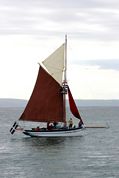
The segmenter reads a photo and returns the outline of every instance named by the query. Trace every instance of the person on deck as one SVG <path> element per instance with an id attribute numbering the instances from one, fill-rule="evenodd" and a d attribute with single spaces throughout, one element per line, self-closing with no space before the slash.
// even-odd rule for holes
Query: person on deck
<path id="1" fill-rule="evenodd" d="M 40 131 L 40 127 L 38 125 L 35 129 L 35 131 Z"/>
<path id="2" fill-rule="evenodd" d="M 73 124 L 72 118 L 70 118 L 69 123 L 69 129 L 72 128 Z"/>
<path id="3" fill-rule="evenodd" d="M 80 120 L 78 124 L 78 128 L 83 128 L 83 124 L 81 120 Z"/>
<path id="4" fill-rule="evenodd" d="M 82 124 L 81 119 L 78 124 L 78 128 L 82 128 Z"/>
<path id="5" fill-rule="evenodd" d="M 48 130 L 52 130 L 53 128 L 53 127 L 52 123 L 48 122 L 47 124 L 47 128 Z"/>
<path id="6" fill-rule="evenodd" d="M 57 128 L 58 124 L 58 122 L 54 122 L 53 125 L 55 129 Z"/>

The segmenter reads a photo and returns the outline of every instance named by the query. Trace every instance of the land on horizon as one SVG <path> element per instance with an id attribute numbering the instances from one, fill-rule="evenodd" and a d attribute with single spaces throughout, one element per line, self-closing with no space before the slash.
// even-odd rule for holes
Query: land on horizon
<path id="1" fill-rule="evenodd" d="M 82 99 L 80 100 L 75 100 L 78 107 L 79 106 L 119 106 L 119 100 L 106 100 L 100 99 L 102 100 L 97 99 L 93 100 L 89 99 L 91 100 L 85 100 L 87 99 L 83 100 Z M 7 98 L 9 99 L 4 98 L 0 98 L 0 107 L 25 107 L 28 101 L 27 100 L 19 99 L 11 99 Z"/>

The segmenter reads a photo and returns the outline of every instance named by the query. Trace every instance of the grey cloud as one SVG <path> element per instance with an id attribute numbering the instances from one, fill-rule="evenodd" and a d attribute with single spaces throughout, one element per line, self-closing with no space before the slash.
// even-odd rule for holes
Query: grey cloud
<path id="1" fill-rule="evenodd" d="M 102 59 L 100 60 L 82 60 L 79 62 L 78 63 L 79 65 L 90 66 L 99 66 L 100 69 L 108 69 L 115 70 L 119 70 L 119 60 L 118 59 L 106 60 L 107 59 L 103 60 Z"/>
<path id="2" fill-rule="evenodd" d="M 2 6 L 7 7 L 11 7 L 22 8 L 20 7 L 27 9 L 34 8 L 43 8 L 60 9 L 65 8 L 65 10 L 70 9 L 82 8 L 87 9 L 98 8 L 96 7 L 103 8 L 117 8 L 118 10 L 119 5 L 119 1 L 117 0 L 64 0 L 66 1 L 62 0 L 58 1 L 54 0 L 23 0 L 0 0 L 1 7 Z"/>
<path id="3" fill-rule="evenodd" d="M 119 15 L 118 11 L 119 5 L 119 1 L 117 0 L 90 0 L 85 0 L 81 1 L 77 0 L 62 0 L 58 1 L 54 0 L 24 0 L 0 0 L 0 34 L 30 34 L 34 35 L 49 34 L 55 33 L 60 34 L 67 32 L 71 34 L 75 34 L 81 38 L 101 40 L 119 40 Z M 53 22 L 54 27 L 58 25 L 59 29 L 54 32 L 51 30 L 45 29 L 36 28 L 37 25 L 42 26 L 44 25 L 44 22 L 49 23 L 49 27 Z M 44 9 L 47 12 L 43 12 Z M 61 26 L 61 31 L 60 29 Z"/>

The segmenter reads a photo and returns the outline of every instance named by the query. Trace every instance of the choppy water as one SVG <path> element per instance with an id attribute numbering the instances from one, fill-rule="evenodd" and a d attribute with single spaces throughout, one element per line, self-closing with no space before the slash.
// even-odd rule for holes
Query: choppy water
<path id="1" fill-rule="evenodd" d="M 81 113 L 85 123 L 88 124 L 95 124 L 105 125 L 107 124 L 111 127 L 108 129 L 86 129 L 80 137 L 62 138 L 41 138 L 43 139 L 25 137 L 24 135 L 18 133 L 13 136 L 10 135 L 9 130 L 14 121 L 18 118 L 22 110 L 23 109 L 17 108 L 0 108 L 0 178 L 118 178 L 119 176 L 119 111 L 117 107 L 89 107 L 85 108 L 81 108 Z"/>

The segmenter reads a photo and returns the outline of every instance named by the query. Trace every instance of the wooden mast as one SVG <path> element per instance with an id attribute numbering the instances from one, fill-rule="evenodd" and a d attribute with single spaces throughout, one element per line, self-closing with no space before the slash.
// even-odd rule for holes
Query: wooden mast
<path id="1" fill-rule="evenodd" d="M 66 101 L 67 87 L 67 35 L 65 35 L 65 39 L 64 54 L 64 72 L 63 87 L 63 119 L 65 122 L 66 125 Z"/>
<path id="2" fill-rule="evenodd" d="M 67 84 L 67 35 L 65 35 L 65 57 L 64 64 L 65 62 L 64 67 L 64 80 Z"/>

